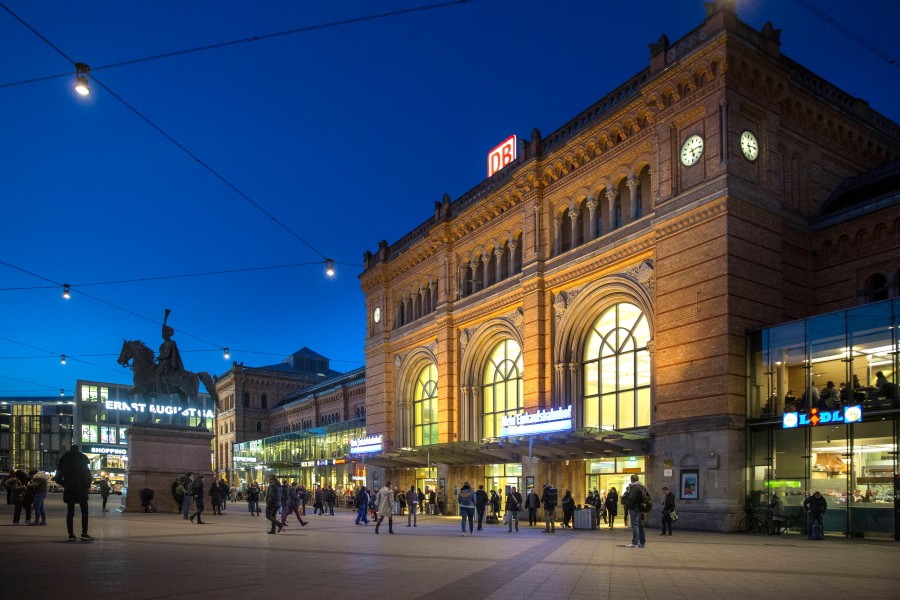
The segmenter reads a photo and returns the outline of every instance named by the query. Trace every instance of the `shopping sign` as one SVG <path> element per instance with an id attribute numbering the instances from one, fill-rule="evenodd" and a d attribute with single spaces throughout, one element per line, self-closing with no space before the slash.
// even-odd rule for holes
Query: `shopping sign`
<path id="1" fill-rule="evenodd" d="M 517 158 L 517 137 L 513 134 L 489 152 L 487 156 L 487 176 L 488 178 L 509 164 Z"/>
<path id="2" fill-rule="evenodd" d="M 501 430 L 501 437 L 512 435 L 522 435 L 562 431 L 572 429 L 572 408 L 570 404 L 568 407 L 548 410 L 540 410 L 534 413 L 520 413 L 502 417 Z"/>
<path id="3" fill-rule="evenodd" d="M 788 412 L 784 413 L 783 418 L 783 428 L 795 428 L 807 426 L 817 426 L 823 424 L 854 423 L 862 421 L 862 408 L 859 404 L 838 409 L 830 410 L 831 409 L 822 410 L 815 408 L 811 409 L 808 413 Z"/>

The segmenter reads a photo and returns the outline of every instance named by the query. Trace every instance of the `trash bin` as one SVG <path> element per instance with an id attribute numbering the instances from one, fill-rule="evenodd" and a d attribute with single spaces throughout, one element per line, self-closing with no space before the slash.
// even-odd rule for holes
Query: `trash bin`
<path id="1" fill-rule="evenodd" d="M 586 508 L 585 509 L 575 510 L 574 512 L 573 525 L 575 529 L 596 529 L 595 508 Z"/>

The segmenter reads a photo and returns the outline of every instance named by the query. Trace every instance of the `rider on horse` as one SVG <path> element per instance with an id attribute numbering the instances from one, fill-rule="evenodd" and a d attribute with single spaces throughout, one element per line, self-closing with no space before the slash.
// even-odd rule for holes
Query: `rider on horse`
<path id="1" fill-rule="evenodd" d="M 169 382 L 174 378 L 184 376 L 185 370 L 176 342 L 171 337 L 175 334 L 174 329 L 166 324 L 167 319 L 170 313 L 170 309 L 166 309 L 165 314 L 164 321 L 162 325 L 162 336 L 164 341 L 159 349 L 158 359 L 158 363 L 155 368 L 154 373 L 156 379 L 157 389 L 161 392 L 167 391 Z"/>

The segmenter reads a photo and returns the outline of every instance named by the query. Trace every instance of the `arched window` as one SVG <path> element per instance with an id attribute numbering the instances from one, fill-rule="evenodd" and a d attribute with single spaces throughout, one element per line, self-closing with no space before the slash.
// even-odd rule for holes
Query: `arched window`
<path id="1" fill-rule="evenodd" d="M 267 394 L 262 394 L 261 399 L 261 408 L 263 409 L 267 409 Z"/>
<path id="2" fill-rule="evenodd" d="M 583 426 L 623 429 L 650 425 L 650 377 L 651 371 L 650 356 L 647 346 L 650 336 L 649 324 L 641 309 L 631 303 L 621 303 L 608 308 L 594 323 L 589 334 L 584 354 L 583 369 Z"/>
<path id="3" fill-rule="evenodd" d="M 483 437 L 487 438 L 500 436 L 503 416 L 515 414 L 520 411 L 523 405 L 523 382 L 522 378 L 523 364 L 521 347 L 514 340 L 507 340 L 498 344 L 491 353 L 484 371 L 482 390 L 483 408 Z"/>
<path id="4" fill-rule="evenodd" d="M 432 363 L 424 367 L 420 372 L 415 385 L 413 400 L 414 445 L 418 446 L 434 444 L 438 443 L 438 413 L 437 390 L 437 367 Z"/>
<path id="5" fill-rule="evenodd" d="M 865 294 L 868 301 L 871 302 L 885 300 L 889 298 L 888 282 L 885 276 L 881 274 L 877 274 L 870 277 L 866 283 Z"/>
<path id="6" fill-rule="evenodd" d="M 243 394 L 243 406 L 245 407 L 249 407 L 250 405 L 250 394 L 246 392 L 244 393 Z"/>
<path id="7" fill-rule="evenodd" d="M 262 425 L 261 421 L 257 421 L 256 425 L 256 429 L 257 433 L 261 433 L 262 429 Z"/>

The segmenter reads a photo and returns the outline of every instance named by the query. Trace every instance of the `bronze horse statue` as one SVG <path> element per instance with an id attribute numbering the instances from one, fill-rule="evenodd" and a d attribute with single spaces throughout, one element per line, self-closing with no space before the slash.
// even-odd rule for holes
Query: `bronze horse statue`
<path id="1" fill-rule="evenodd" d="M 199 389 L 199 382 L 203 383 L 207 391 L 219 410 L 220 403 L 212 376 L 206 372 L 197 372 L 183 371 L 166 374 L 161 377 L 157 374 L 158 366 L 154 361 L 154 352 L 139 340 L 123 340 L 123 346 L 117 362 L 124 367 L 129 367 L 134 371 L 133 387 L 126 395 L 138 394 L 148 398 L 164 395 L 176 394 L 186 407 L 190 399 L 197 400 Z"/>

